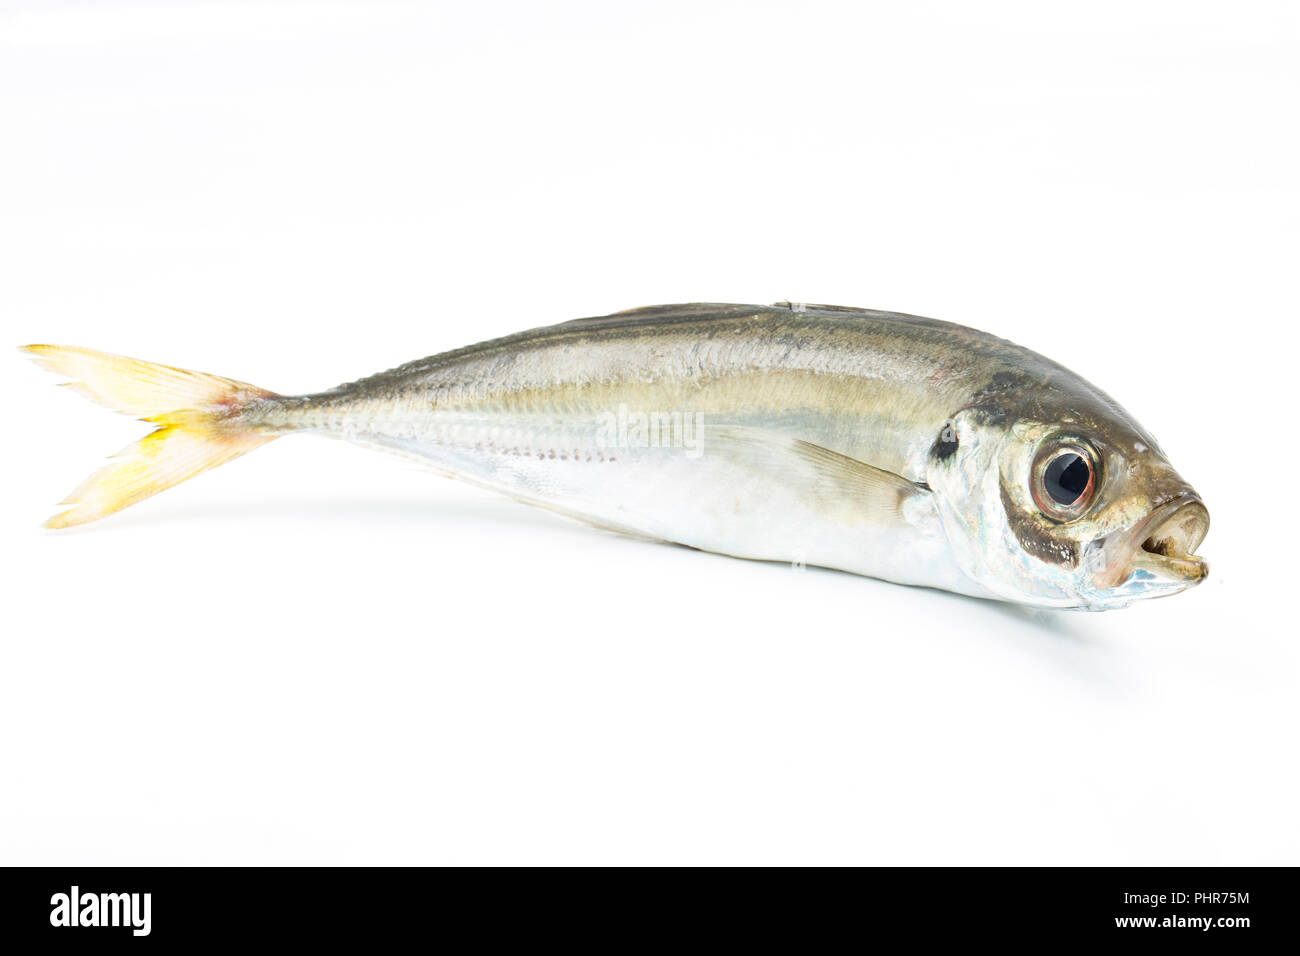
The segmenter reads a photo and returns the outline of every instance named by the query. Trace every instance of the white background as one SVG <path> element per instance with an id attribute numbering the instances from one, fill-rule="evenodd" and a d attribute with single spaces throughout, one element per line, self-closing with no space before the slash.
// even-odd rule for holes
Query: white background
<path id="1" fill-rule="evenodd" d="M 11 351 L 0 378 L 9 434 L 3 472 L 4 626 L 0 641 L 0 863 L 797 863 L 1300 864 L 1294 530 L 1298 56 L 1296 6 L 1279 3 L 172 3 L 29 3 L 0 1 L 0 316 L 6 341 L 81 344 L 231 376 L 283 392 L 312 390 L 469 342 L 561 320 L 659 302 L 804 300 L 900 310 L 977 325 L 1058 359 L 1113 393 L 1153 431 L 1211 509 L 1210 580 L 1194 592 L 1105 615 L 1035 612 L 828 572 L 799 572 L 614 537 L 338 443 L 291 437 L 98 525 L 58 535 L 38 528 L 60 497 L 143 427 L 86 403 Z"/>

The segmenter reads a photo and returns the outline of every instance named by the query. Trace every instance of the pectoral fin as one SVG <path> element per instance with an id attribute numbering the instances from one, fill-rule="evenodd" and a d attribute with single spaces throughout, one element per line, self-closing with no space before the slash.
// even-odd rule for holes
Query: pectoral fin
<path id="1" fill-rule="evenodd" d="M 706 429 L 702 450 L 704 454 L 728 455 L 745 467 L 768 478 L 776 478 L 793 493 L 850 523 L 884 524 L 908 521 L 909 502 L 928 501 L 931 493 L 927 487 L 890 472 L 807 441 L 760 429 L 736 426 L 717 426 Z"/>

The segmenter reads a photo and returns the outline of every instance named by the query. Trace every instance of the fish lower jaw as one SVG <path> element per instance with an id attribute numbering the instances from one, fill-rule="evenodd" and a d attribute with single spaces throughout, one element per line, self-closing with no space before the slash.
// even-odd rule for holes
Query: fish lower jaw
<path id="1" fill-rule="evenodd" d="M 1141 550 L 1134 560 L 1133 571 L 1145 571 L 1155 577 L 1186 582 L 1187 587 L 1196 586 L 1208 576 L 1208 562 L 1200 556 L 1182 551 L 1176 539 L 1148 537 L 1141 545 Z"/>

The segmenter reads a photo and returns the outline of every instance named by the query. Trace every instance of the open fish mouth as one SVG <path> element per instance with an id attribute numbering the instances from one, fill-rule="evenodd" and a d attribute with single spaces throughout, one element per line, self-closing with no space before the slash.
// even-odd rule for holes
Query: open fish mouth
<path id="1" fill-rule="evenodd" d="M 1208 575 L 1208 562 L 1194 553 L 1208 533 L 1209 514 L 1202 502 L 1194 494 L 1189 493 L 1180 496 L 1157 509 L 1135 528 L 1131 539 L 1138 546 L 1131 573 L 1145 572 L 1159 581 L 1178 582 L 1188 587 L 1199 583 Z"/>

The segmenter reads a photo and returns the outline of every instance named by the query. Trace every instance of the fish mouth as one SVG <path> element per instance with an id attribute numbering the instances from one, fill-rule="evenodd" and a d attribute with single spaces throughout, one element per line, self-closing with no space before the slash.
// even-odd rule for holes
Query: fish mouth
<path id="1" fill-rule="evenodd" d="M 1209 513 L 1199 498 L 1190 491 L 1159 507 L 1135 527 L 1130 539 L 1138 548 L 1130 573 L 1144 572 L 1159 581 L 1182 584 L 1186 588 L 1200 583 L 1208 575 L 1208 562 L 1194 553 L 1206 536 L 1209 526 Z"/>

